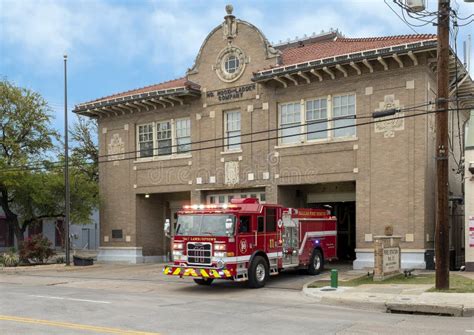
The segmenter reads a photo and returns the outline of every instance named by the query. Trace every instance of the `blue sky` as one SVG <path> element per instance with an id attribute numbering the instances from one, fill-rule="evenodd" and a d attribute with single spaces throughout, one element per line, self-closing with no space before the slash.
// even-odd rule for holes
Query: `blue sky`
<path id="1" fill-rule="evenodd" d="M 137 0 L 77 0 L 73 1 L 21 0 L 0 0 L 0 75 L 20 86 L 26 87 L 41 93 L 47 100 L 54 111 L 54 126 L 62 132 L 63 124 L 63 54 L 68 53 L 69 110 L 76 104 L 111 94 L 168 80 L 183 76 L 192 65 L 203 40 L 212 29 L 223 21 L 226 3 L 232 3 L 236 17 L 250 22 L 259 27 L 270 41 L 276 43 L 336 27 L 347 37 L 360 37 L 411 34 L 415 33 L 392 12 L 382 0 L 352 0 L 260 1 L 238 0 L 231 1 Z M 474 5 L 458 0 L 452 4 L 464 17 L 474 13 Z M 460 29 L 458 43 L 459 53 L 462 59 L 462 43 L 473 30 L 474 23 Z M 436 27 L 429 25 L 413 29 L 420 33 L 436 33 Z M 437 0 L 427 0 L 429 9 L 435 10 Z M 400 10 L 390 0 L 386 1 L 400 14 Z M 474 61 L 474 51 L 470 57 Z"/>

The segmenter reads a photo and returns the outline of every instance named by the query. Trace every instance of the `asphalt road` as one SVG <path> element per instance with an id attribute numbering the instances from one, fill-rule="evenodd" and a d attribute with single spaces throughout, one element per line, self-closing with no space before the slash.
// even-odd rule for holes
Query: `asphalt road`
<path id="1" fill-rule="evenodd" d="M 303 295 L 301 289 L 306 282 L 311 281 L 311 277 L 293 273 L 289 273 L 274 277 L 264 289 L 252 290 L 242 284 L 227 282 L 216 282 L 210 287 L 197 286 L 190 280 L 163 276 L 159 265 L 120 266 L 116 265 L 70 271 L 33 271 L 16 273 L 0 271 L 0 334 L 138 334 L 142 333 L 155 334 L 379 334 L 474 334 L 474 318 L 459 318 L 415 315 L 387 314 L 383 312 L 323 305 Z"/>

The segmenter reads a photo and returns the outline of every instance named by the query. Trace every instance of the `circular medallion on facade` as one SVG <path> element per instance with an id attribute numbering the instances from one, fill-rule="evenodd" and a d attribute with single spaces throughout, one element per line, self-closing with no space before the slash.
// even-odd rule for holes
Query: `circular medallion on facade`
<path id="1" fill-rule="evenodd" d="M 232 82 L 238 79 L 242 74 L 244 70 L 245 66 L 245 56 L 243 52 L 240 48 L 231 45 L 222 50 L 217 57 L 217 61 L 215 67 L 216 72 L 218 76 L 222 81 L 227 82 Z"/>

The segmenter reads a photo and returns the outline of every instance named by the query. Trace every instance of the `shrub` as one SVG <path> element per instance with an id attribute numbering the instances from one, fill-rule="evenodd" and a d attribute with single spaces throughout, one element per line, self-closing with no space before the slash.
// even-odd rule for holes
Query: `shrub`
<path id="1" fill-rule="evenodd" d="M 0 256 L 0 265 L 6 267 L 14 267 L 18 266 L 19 262 L 19 258 L 18 257 L 15 253 L 11 252 L 8 252 L 1 255 Z"/>
<path id="2" fill-rule="evenodd" d="M 56 261 L 57 264 L 61 264 L 65 263 L 65 257 L 61 256 L 58 256 L 55 261 Z"/>
<path id="3" fill-rule="evenodd" d="M 52 243 L 46 238 L 39 234 L 27 239 L 21 244 L 20 249 L 20 259 L 34 263 L 43 263 L 47 261 L 51 257 L 55 254 L 55 253 L 52 247 Z"/>

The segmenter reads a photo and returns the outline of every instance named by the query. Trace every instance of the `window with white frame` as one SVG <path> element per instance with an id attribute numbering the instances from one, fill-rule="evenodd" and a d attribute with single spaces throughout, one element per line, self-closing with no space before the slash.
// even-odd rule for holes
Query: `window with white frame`
<path id="1" fill-rule="evenodd" d="M 328 137 L 327 130 L 327 125 L 328 121 L 327 114 L 327 98 L 322 99 L 306 100 L 306 126 L 307 140 L 311 140 L 324 139 Z"/>
<path id="2" fill-rule="evenodd" d="M 348 94 L 346 95 L 338 95 L 333 97 L 333 110 L 334 137 L 348 137 L 356 135 L 355 120 L 355 94 Z"/>
<path id="3" fill-rule="evenodd" d="M 186 153 L 190 151 L 191 149 L 191 124 L 190 119 L 181 119 L 176 121 L 176 135 L 177 153 Z"/>
<path id="4" fill-rule="evenodd" d="M 149 157 L 153 156 L 153 141 L 154 143 L 153 136 L 153 123 L 148 123 L 150 124 L 139 125 L 138 128 L 138 151 L 139 157 Z"/>
<path id="5" fill-rule="evenodd" d="M 224 130 L 225 128 L 225 150 L 239 150 L 241 142 L 241 115 L 240 111 L 229 111 L 225 113 L 225 125 Z"/>
<path id="6" fill-rule="evenodd" d="M 171 155 L 172 151 L 172 137 L 171 124 L 170 120 L 165 122 L 160 122 L 156 123 L 157 133 L 157 143 L 158 153 L 157 151 L 158 156 L 169 155 Z"/>
<path id="7" fill-rule="evenodd" d="M 333 138 L 355 137 L 356 133 L 356 117 L 355 94 L 347 94 L 322 98 L 310 99 L 306 100 L 301 103 L 284 103 L 279 105 L 279 118 L 280 138 L 279 143 L 282 145 L 300 143 L 301 141 L 308 142 Z M 329 102 L 332 102 L 332 107 L 329 106 Z"/>
<path id="8" fill-rule="evenodd" d="M 301 124 L 301 113 L 300 102 L 296 103 L 288 103 L 280 105 L 280 144 L 287 144 L 296 143 L 300 142 Z"/>
<path id="9" fill-rule="evenodd" d="M 155 155 L 164 157 L 179 154 L 188 153 L 191 149 L 191 127 L 190 118 L 175 120 L 170 120 L 137 125 L 137 157 L 141 158 L 152 157 Z"/>

